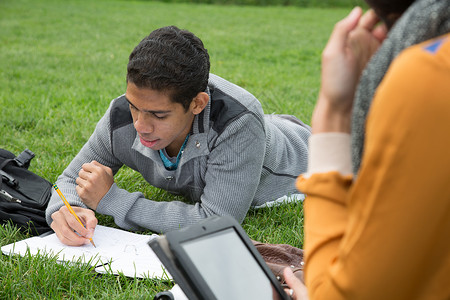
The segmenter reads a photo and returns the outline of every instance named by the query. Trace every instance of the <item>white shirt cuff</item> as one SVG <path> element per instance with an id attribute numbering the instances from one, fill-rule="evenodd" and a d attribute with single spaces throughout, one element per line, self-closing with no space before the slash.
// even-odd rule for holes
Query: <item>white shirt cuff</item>
<path id="1" fill-rule="evenodd" d="M 332 133 L 320 133 L 311 135 L 309 139 L 309 152 L 308 169 L 307 173 L 303 175 L 306 178 L 310 176 L 314 173 L 323 173 L 332 171 L 336 171 L 344 175 L 348 175 L 352 174 L 351 151 L 351 141 L 350 134 L 346 133 L 330 132 Z"/>

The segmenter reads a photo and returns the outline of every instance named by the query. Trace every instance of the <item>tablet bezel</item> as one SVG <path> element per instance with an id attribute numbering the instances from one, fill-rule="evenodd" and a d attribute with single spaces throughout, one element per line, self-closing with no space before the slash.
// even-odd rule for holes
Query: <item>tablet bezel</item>
<path id="1" fill-rule="evenodd" d="M 165 235 L 170 249 L 173 253 L 177 267 L 183 274 L 185 280 L 189 281 L 190 287 L 197 295 L 201 299 L 216 299 L 212 291 L 195 265 L 181 245 L 183 243 L 188 242 L 230 229 L 234 229 L 234 231 L 243 243 L 245 247 L 250 253 L 267 277 L 281 299 L 290 299 L 281 286 L 281 285 L 267 265 L 258 251 L 238 222 L 234 218 L 226 216 L 219 217 L 213 216 L 199 223 L 180 230 L 169 232 Z"/>

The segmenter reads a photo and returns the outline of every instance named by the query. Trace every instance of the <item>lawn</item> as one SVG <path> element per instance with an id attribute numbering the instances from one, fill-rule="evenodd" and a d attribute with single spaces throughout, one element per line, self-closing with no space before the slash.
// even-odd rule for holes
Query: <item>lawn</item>
<path id="1" fill-rule="evenodd" d="M 53 183 L 87 140 L 112 99 L 125 92 L 125 78 L 128 55 L 141 39 L 159 26 L 173 25 L 192 31 L 203 40 L 211 58 L 211 71 L 247 89 L 260 100 L 266 113 L 294 114 L 308 124 L 319 88 L 320 68 L 320 55 L 335 22 L 345 15 L 349 9 L 277 7 L 224 6 L 199 4 L 180 4 L 143 1 L 15 0 L 0 2 L 0 104 L 2 115 L 0 122 L 0 147 L 18 154 L 27 147 L 37 154 L 29 168 Z M 108 299 L 153 298 L 154 293 L 171 287 L 171 282 L 148 279 L 141 280 L 119 276 L 96 276 L 90 269 L 58 264 L 52 258 L 38 257 L 19 258 L 0 255 L 0 299 L 59 299 L 63 298 Z M 289 204 L 282 207 L 250 211 L 242 226 L 252 239 L 271 243 L 288 243 L 301 248 L 303 240 L 303 216 L 301 204 Z M 130 169 L 122 168 L 116 176 L 116 184 L 131 191 L 142 190 L 147 197 L 162 200 L 173 197 L 151 187 Z M 4 245 L 27 237 L 10 226 L 2 226 L 0 230 L 0 245 Z M 100 223 L 113 226 L 111 218 L 100 216 Z"/>

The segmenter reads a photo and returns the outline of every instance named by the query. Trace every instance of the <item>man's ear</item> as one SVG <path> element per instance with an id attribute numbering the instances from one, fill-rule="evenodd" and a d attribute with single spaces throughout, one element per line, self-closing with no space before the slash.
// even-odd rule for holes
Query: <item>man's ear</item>
<path id="1" fill-rule="evenodd" d="M 206 106 L 209 100 L 209 96 L 208 94 L 204 92 L 199 92 L 201 93 L 198 93 L 191 103 L 190 107 L 191 111 L 194 115 L 200 114 Z"/>

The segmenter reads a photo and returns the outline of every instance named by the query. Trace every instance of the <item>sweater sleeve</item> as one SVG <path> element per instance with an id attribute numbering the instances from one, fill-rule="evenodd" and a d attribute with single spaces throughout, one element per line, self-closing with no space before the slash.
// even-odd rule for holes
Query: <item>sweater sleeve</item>
<path id="1" fill-rule="evenodd" d="M 263 124 L 259 122 L 253 114 L 250 113 L 234 121 L 218 139 L 209 156 L 205 178 L 206 184 L 201 199 L 201 203 L 208 214 L 227 215 L 231 215 L 240 222 L 243 221 L 253 200 L 260 181 L 266 146 L 265 134 Z"/>
<path id="2" fill-rule="evenodd" d="M 81 200 L 76 191 L 76 179 L 83 164 L 95 160 L 104 165 L 110 167 L 115 174 L 123 164 L 112 154 L 110 138 L 110 130 L 109 121 L 110 109 L 108 109 L 104 116 L 99 120 L 93 133 L 87 142 L 63 172 L 58 178 L 56 183 L 71 205 L 86 208 L 87 207 Z M 49 225 L 52 221 L 51 214 L 61 208 L 64 204 L 54 190 L 53 190 L 46 212 L 46 219 Z"/>
<path id="3" fill-rule="evenodd" d="M 418 46 L 405 51 L 392 65 L 376 93 L 367 122 L 365 151 L 358 176 L 353 183 L 352 178 L 331 169 L 298 178 L 297 187 L 308 196 L 305 201 L 305 278 L 310 299 L 427 299 L 431 295 L 436 299 L 448 298 L 450 291 L 447 283 L 450 272 L 450 247 L 446 237 L 450 231 L 450 184 L 450 157 L 447 152 L 450 145 L 447 131 L 450 125 L 448 114 L 450 110 L 450 79 L 449 42 L 437 53 L 431 53 Z"/>

